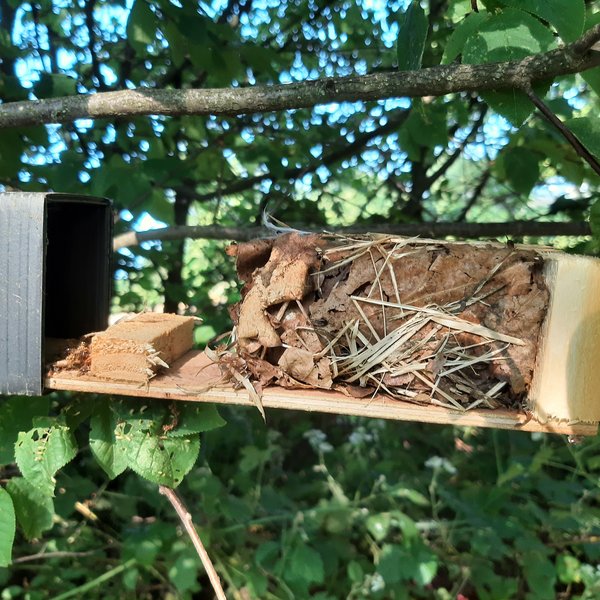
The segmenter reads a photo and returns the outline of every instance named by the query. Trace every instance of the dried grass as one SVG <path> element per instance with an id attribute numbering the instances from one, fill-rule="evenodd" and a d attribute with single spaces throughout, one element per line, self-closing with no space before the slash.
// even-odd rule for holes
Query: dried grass
<path id="1" fill-rule="evenodd" d="M 367 296 L 350 296 L 360 318 L 347 324 L 324 348 L 319 357 L 327 354 L 335 368 L 335 381 L 351 384 L 375 385 L 375 392 L 382 391 L 394 397 L 419 403 L 428 402 L 432 404 L 463 411 L 483 406 L 493 408 L 498 406 L 497 398 L 507 382 L 495 382 L 486 392 L 479 390 L 477 379 L 472 376 L 476 367 L 495 361 L 505 360 L 504 352 L 510 344 L 524 345 L 520 339 L 462 319 L 455 314 L 460 309 L 482 300 L 499 289 L 481 294 L 483 289 L 501 268 L 504 260 L 497 264 L 468 298 L 443 306 L 430 305 L 418 306 L 402 303 L 391 261 L 422 251 L 432 241 L 415 238 L 406 239 L 389 236 L 377 236 L 370 239 L 348 239 L 346 244 L 338 245 L 324 252 L 325 256 L 344 256 L 313 275 L 318 278 L 328 273 L 333 272 L 367 254 L 371 256 L 376 277 Z M 423 351 L 439 331 L 440 327 L 456 332 L 470 333 L 483 339 L 478 344 L 461 345 L 455 335 L 446 334 L 433 353 L 423 355 Z M 384 380 L 411 374 L 429 390 L 427 396 L 402 386 L 385 385 Z M 381 307 L 384 332 L 384 336 L 380 337 L 362 307 L 362 302 Z M 396 302 L 384 300 L 380 277 L 387 269 L 394 287 Z M 373 256 L 375 252 L 384 257 L 382 266 L 377 270 Z M 443 365 L 432 379 L 428 372 L 431 364 Z M 426 326 L 436 325 L 423 337 L 416 337 Z M 488 347 L 486 352 L 473 353 L 473 348 Z M 374 342 L 361 333 L 361 329 L 369 331 Z M 388 322 L 397 325 L 388 332 Z M 379 291 L 380 298 L 371 297 Z M 497 342 L 504 343 L 499 348 Z"/>

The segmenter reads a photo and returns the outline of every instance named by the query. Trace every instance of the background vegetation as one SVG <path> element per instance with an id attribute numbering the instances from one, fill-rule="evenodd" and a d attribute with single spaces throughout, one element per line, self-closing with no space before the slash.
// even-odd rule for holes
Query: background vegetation
<path id="1" fill-rule="evenodd" d="M 431 426 L 271 411 L 266 426 L 254 411 L 238 408 L 220 409 L 226 426 L 213 408 L 55 394 L 40 399 L 6 398 L 0 402 L 0 547 L 2 599 L 87 597 L 160 598 L 211 598 L 213 593 L 199 562 L 156 484 L 179 485 L 231 598 L 365 598 L 508 599 L 597 598 L 600 594 L 600 521 L 597 438 L 582 442 L 544 435 Z M 358 226 L 364 229 L 426 223 L 469 223 L 475 237 L 482 222 L 506 222 L 501 240 L 513 239 L 530 225 L 576 223 L 597 230 L 599 178 L 520 90 L 335 103 L 284 111 L 226 116 L 128 116 L 0 129 L 0 190 L 54 190 L 112 197 L 117 214 L 116 234 L 162 225 L 201 225 L 204 239 L 149 242 L 119 251 L 115 266 L 115 312 L 151 308 L 200 314 L 205 322 L 196 332 L 199 345 L 231 327 L 226 306 L 239 296 L 232 265 L 219 238 L 242 237 L 268 213 L 301 228 Z M 421 4 L 378 0 L 238 0 L 207 2 L 88 0 L 0 1 L 0 111 L 12 102 L 127 89 L 239 88 L 341 76 L 386 73 L 452 63 L 469 64 L 518 59 L 574 41 L 600 21 L 599 2 L 579 0 L 430 0 Z M 537 94 L 594 154 L 600 155 L 600 68 L 535 85 Z M 598 240 L 586 237 L 539 239 L 582 252 L 597 253 Z M 10 562 L 14 517 L 19 524 Z"/>

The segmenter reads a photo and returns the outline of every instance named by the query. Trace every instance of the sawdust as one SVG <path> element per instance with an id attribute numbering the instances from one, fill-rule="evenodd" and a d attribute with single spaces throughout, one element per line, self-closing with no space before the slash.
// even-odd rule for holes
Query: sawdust
<path id="1" fill-rule="evenodd" d="M 239 278 L 244 282 L 241 303 L 232 309 L 237 335 L 237 363 L 260 388 L 274 383 L 286 387 L 337 388 L 359 398 L 380 391 L 406 400 L 458 407 L 511 405 L 522 398 L 531 383 L 540 329 L 550 298 L 541 272 L 542 258 L 534 251 L 496 245 L 476 245 L 413 240 L 388 236 L 369 236 L 333 240 L 315 235 L 286 234 L 275 239 L 238 244 L 229 253 L 237 257 Z"/>
<path id="2" fill-rule="evenodd" d="M 79 339 L 66 339 L 46 338 L 45 343 L 45 354 L 49 372 L 49 377 L 55 373 L 65 371 L 78 371 L 79 374 L 84 374 L 89 372 L 91 363 L 91 356 L 90 347 L 92 334 L 86 335 Z"/>

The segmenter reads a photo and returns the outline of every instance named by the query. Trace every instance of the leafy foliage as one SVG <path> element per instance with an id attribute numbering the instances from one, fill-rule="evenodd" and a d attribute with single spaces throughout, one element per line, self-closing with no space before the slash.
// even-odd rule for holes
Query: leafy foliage
<path id="1" fill-rule="evenodd" d="M 196 597 L 210 588 L 194 552 L 180 536 L 156 484 L 179 486 L 232 598 L 482 598 L 596 598 L 600 592 L 597 543 L 598 468 L 596 438 L 575 447 L 562 439 L 521 433 L 488 432 L 313 415 L 268 414 L 268 426 L 246 409 L 225 409 L 226 425 L 213 406 L 57 395 L 48 398 L 3 398 L 0 402 L 0 566 L 10 562 L 15 519 L 19 526 L 11 556 L 30 559 L 0 570 L 3 598 L 44 598 L 70 591 L 90 597 Z M 486 221 L 590 219 L 595 239 L 560 242 L 591 253 L 600 250 L 599 180 L 519 91 L 324 105 L 303 110 L 232 117 L 127 117 L 3 131 L 0 137 L 0 188 L 99 194 L 115 199 L 117 233 L 163 224 L 244 227 L 260 223 L 265 211 L 301 228 L 427 221 Z M 133 88 L 176 89 L 264 85 L 321 77 L 416 69 L 455 62 L 469 64 L 518 59 L 568 43 L 600 21 L 597 3 L 580 0 L 481 0 L 475 13 L 470 0 L 332 1 L 192 3 L 161 0 L 89 0 L 73 6 L 54 1 L 34 3 L 0 0 L 0 96 L 4 102 Z M 195 340 L 200 347 L 231 327 L 226 306 L 240 296 L 222 241 L 176 240 L 133 247 L 116 254 L 114 311 L 163 308 L 202 316 Z M 592 153 L 600 156 L 598 121 L 599 68 L 537 87 L 537 93 Z"/>

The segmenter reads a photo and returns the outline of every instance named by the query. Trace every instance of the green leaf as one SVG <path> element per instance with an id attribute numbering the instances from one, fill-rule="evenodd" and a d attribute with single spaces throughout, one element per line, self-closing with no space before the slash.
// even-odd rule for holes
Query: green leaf
<path id="1" fill-rule="evenodd" d="M 140 53 L 145 54 L 148 46 L 154 42 L 156 33 L 156 18 L 149 5 L 147 0 L 136 0 L 130 12 L 127 27 L 127 33 L 128 41 L 135 50 Z"/>
<path id="2" fill-rule="evenodd" d="M 419 100 L 415 100 L 413 109 L 400 132 L 400 141 L 404 150 L 412 160 L 420 160 L 420 154 L 423 148 L 434 148 L 439 145 L 445 145 L 447 141 L 447 107 L 441 102 L 426 104 Z"/>
<path id="3" fill-rule="evenodd" d="M 581 575 L 580 571 L 581 565 L 580 561 L 576 557 L 566 554 L 561 554 L 556 559 L 556 571 L 559 579 L 562 583 L 567 584 L 579 583 L 581 580 Z"/>
<path id="4" fill-rule="evenodd" d="M 406 562 L 406 551 L 402 546 L 396 545 L 387 545 L 383 547 L 377 569 L 378 572 L 384 580 L 387 585 L 394 584 L 407 579 L 406 575 L 403 568 L 399 568 Z"/>
<path id="5" fill-rule="evenodd" d="M 393 520 L 393 524 L 401 529 L 406 540 L 413 539 L 419 537 L 419 532 L 415 523 L 414 520 L 404 513 L 400 511 L 393 511 L 391 514 Z"/>
<path id="6" fill-rule="evenodd" d="M 503 0 L 505 5 L 520 9 L 536 16 L 546 21 L 552 25 L 565 42 L 571 42 L 580 37 L 583 32 L 585 20 L 585 4 L 584 0 Z"/>
<path id="7" fill-rule="evenodd" d="M 49 402 L 48 397 L 29 397 L 14 396 L 3 398 L 0 404 L 0 465 L 14 462 L 15 444 L 19 432 L 31 430 L 33 418 L 47 413 L 49 409 Z"/>
<path id="8" fill-rule="evenodd" d="M 193 588 L 197 588 L 197 582 L 199 567 L 199 562 L 196 556 L 185 554 L 181 554 L 168 571 L 169 579 L 181 594 Z"/>
<path id="9" fill-rule="evenodd" d="M 420 586 L 425 586 L 431 583 L 437 572 L 438 566 L 438 559 L 420 540 L 416 540 L 406 546 L 394 545 L 387 545 L 383 547 L 377 570 L 387 584 L 392 585 L 404 581 L 412 580 Z"/>
<path id="10" fill-rule="evenodd" d="M 596 68 L 588 70 L 580 74 L 592 90 L 600 97 L 600 67 L 596 67 Z M 587 13 L 586 24 L 586 30 L 600 23 L 600 12 L 592 13 L 591 11 Z"/>
<path id="11" fill-rule="evenodd" d="M 10 564 L 12 555 L 12 549 L 15 533 L 16 523 L 15 516 L 15 512 L 12 499 L 8 492 L 4 489 L 0 487 L 0 567 L 5 567 Z"/>
<path id="12" fill-rule="evenodd" d="M 522 59 L 529 55 L 549 50 L 556 43 L 550 30 L 529 14 L 519 10 L 509 8 L 498 14 L 490 15 L 481 24 L 476 34 L 471 36 L 464 45 L 463 54 L 463 63 L 472 64 L 489 63 Z M 532 113 L 533 105 L 524 93 L 512 90 L 510 91 L 487 92 L 481 94 L 485 101 L 497 112 L 509 120 L 513 125 L 518 126 Z M 537 94 L 544 97 L 546 86 L 535 86 Z"/>
<path id="13" fill-rule="evenodd" d="M 168 404 L 161 402 L 151 402 L 142 405 L 119 400 L 111 402 L 111 408 L 116 414 L 117 421 L 115 431 L 116 440 L 121 440 L 117 446 L 119 451 L 123 450 L 128 466 L 148 480 L 173 487 L 177 486 L 193 466 L 198 456 L 200 444 L 198 433 L 218 427 L 224 424 L 214 405 L 187 403 Z"/>
<path id="14" fill-rule="evenodd" d="M 517 462 L 513 462 L 498 478 L 497 483 L 498 486 L 501 486 L 526 473 L 526 468 L 522 464 Z"/>
<path id="15" fill-rule="evenodd" d="M 143 477 L 155 483 L 172 487 L 176 487 L 195 464 L 199 454 L 200 442 L 197 434 L 179 437 L 166 437 L 157 435 L 157 432 L 137 430 L 127 434 L 122 431 L 116 435 L 123 435 L 123 439 L 126 440 L 126 454 L 129 467 Z"/>
<path id="16" fill-rule="evenodd" d="M 568 119 L 564 123 L 576 136 L 583 145 L 600 160 L 600 121 L 595 117 L 584 117 Z"/>
<path id="17" fill-rule="evenodd" d="M 462 52 L 467 39 L 477 32 L 481 24 L 486 18 L 486 14 L 482 12 L 477 13 L 472 12 L 461 22 L 453 32 L 447 41 L 442 60 L 442 64 L 448 64 L 455 60 Z"/>
<path id="18" fill-rule="evenodd" d="M 7 489 L 12 499 L 18 523 L 26 538 L 33 539 L 38 537 L 45 531 L 51 528 L 53 524 L 54 508 L 52 498 L 42 492 L 25 479 L 21 477 L 14 477 L 7 484 Z"/>
<path id="19" fill-rule="evenodd" d="M 391 524 L 392 519 L 390 513 L 380 513 L 382 514 L 373 515 L 368 517 L 366 523 L 367 530 L 368 530 L 376 541 L 381 542 L 388 534 Z"/>
<path id="20" fill-rule="evenodd" d="M 556 580 L 556 571 L 552 562 L 547 558 L 537 553 L 528 553 L 523 559 L 522 565 L 524 574 L 530 590 L 535 590 L 535 600 L 554 600 L 556 597 L 554 588 Z"/>
<path id="21" fill-rule="evenodd" d="M 75 439 L 70 429 L 63 425 L 56 424 L 48 427 L 36 427 L 26 432 L 19 433 L 15 447 L 15 458 L 21 472 L 30 483 L 47 495 L 53 494 L 56 481 L 54 476 L 58 470 L 74 458 L 77 452 L 77 447 Z"/>
<path id="22" fill-rule="evenodd" d="M 179 437 L 211 430 L 224 426 L 226 422 L 219 414 L 217 408 L 214 404 L 208 404 L 188 402 L 178 403 L 178 410 L 177 423 L 176 427 L 168 432 L 168 437 Z"/>
<path id="23" fill-rule="evenodd" d="M 364 571 L 360 563 L 355 560 L 353 560 L 348 563 L 347 568 L 347 575 L 349 579 L 352 583 L 361 583 L 364 579 Z"/>
<path id="24" fill-rule="evenodd" d="M 429 24 L 427 17 L 418 0 L 413 0 L 404 14 L 403 22 L 400 25 L 399 34 L 397 40 L 397 53 L 398 69 L 407 71 L 420 69 L 428 31 Z"/>
<path id="25" fill-rule="evenodd" d="M 535 154 L 528 150 L 522 147 L 510 147 L 500 154 L 505 177 L 515 191 L 525 196 L 528 196 L 534 185 L 538 182 L 540 174 L 539 164 Z"/>
<path id="26" fill-rule="evenodd" d="M 109 402 L 104 402 L 98 406 L 90 422 L 90 432 L 89 436 L 90 448 L 96 460 L 110 479 L 114 479 L 127 468 L 127 462 L 126 449 L 122 439 L 118 438 L 115 433 L 118 421 L 117 416 L 111 409 Z"/>
<path id="27" fill-rule="evenodd" d="M 323 583 L 324 579 L 324 566 L 322 558 L 318 552 L 306 544 L 299 543 L 293 549 L 288 558 L 286 573 L 286 578 L 292 581 L 299 580 L 308 583 Z"/>
<path id="28" fill-rule="evenodd" d="M 580 74 L 589 86 L 596 94 L 598 96 L 600 96 L 600 67 L 596 67 L 596 68 L 588 70 Z"/>
<path id="29" fill-rule="evenodd" d="M 424 495 L 417 491 L 413 489 L 407 488 L 403 486 L 399 486 L 394 488 L 389 491 L 390 495 L 396 498 L 400 498 L 408 500 L 414 504 L 420 506 L 429 506 L 430 502 Z"/>
<path id="30" fill-rule="evenodd" d="M 37 98 L 46 98 L 73 95 L 77 93 L 77 80 L 64 74 L 56 74 L 42 73 L 39 79 L 32 88 Z"/>

